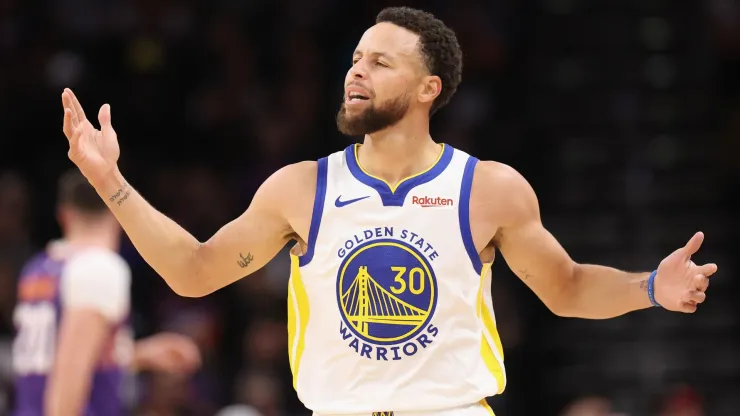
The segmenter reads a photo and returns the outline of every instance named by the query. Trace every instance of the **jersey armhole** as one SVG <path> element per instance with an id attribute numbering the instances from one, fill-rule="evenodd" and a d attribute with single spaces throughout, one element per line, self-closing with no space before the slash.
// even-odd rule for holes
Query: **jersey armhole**
<path id="1" fill-rule="evenodd" d="M 298 257 L 299 261 L 299 266 L 302 267 L 310 263 L 314 254 L 315 245 L 323 213 L 324 203 L 326 193 L 327 183 L 328 157 L 325 157 L 318 160 L 317 179 L 315 197 L 312 213 L 306 252 L 303 255 Z"/>
<path id="2" fill-rule="evenodd" d="M 477 274 L 481 274 L 483 270 L 483 265 L 474 243 L 472 235 L 470 220 L 470 201 L 474 172 L 478 159 L 470 155 L 464 169 L 462 180 L 460 193 L 458 214 L 459 220 L 459 225 L 464 246 L 469 257 L 472 265 Z"/>

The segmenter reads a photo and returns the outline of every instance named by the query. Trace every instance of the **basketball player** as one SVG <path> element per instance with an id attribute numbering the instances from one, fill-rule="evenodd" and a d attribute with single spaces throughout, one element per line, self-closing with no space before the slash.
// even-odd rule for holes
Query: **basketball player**
<path id="1" fill-rule="evenodd" d="M 63 91 L 64 131 L 70 143 L 69 155 L 103 198 L 146 260 L 180 296 L 202 297 L 262 268 L 289 240 L 294 240 L 289 288 L 289 356 L 298 396 L 317 415 L 485 415 L 493 413 L 483 399 L 502 392 L 506 382 L 502 351 L 490 298 L 490 265 L 498 248 L 511 268 L 554 313 L 563 316 L 602 319 L 658 305 L 672 311 L 693 312 L 704 299 L 709 277 L 717 270 L 716 264 L 696 265 L 689 259 L 702 244 L 703 234 L 697 233 L 682 247 L 665 258 L 652 273 L 629 273 L 602 266 L 575 263 L 541 223 L 537 199 L 530 185 L 511 167 L 492 161 L 480 161 L 448 145 L 435 142 L 429 134 L 429 118 L 449 101 L 461 80 L 462 54 L 454 33 L 431 14 L 408 8 L 388 8 L 380 12 L 374 25 L 365 32 L 355 50 L 344 83 L 344 98 L 336 121 L 341 132 L 351 136 L 365 136 L 363 141 L 317 161 L 302 162 L 279 169 L 260 187 L 247 211 L 203 244 L 146 202 L 117 168 L 119 146 L 107 103 L 99 110 L 100 131 L 93 127 L 71 90 Z"/>
<path id="2" fill-rule="evenodd" d="M 19 280 L 18 301 L 14 316 L 18 332 L 13 347 L 13 365 L 16 376 L 15 416 L 68 415 L 111 416 L 123 413 L 122 396 L 123 378 L 128 369 L 165 371 L 186 374 L 196 369 L 201 358 L 193 341 L 175 334 L 162 333 L 134 343 L 128 325 L 130 302 L 130 271 L 126 263 L 116 252 L 120 231 L 118 223 L 84 177 L 77 172 L 71 172 L 60 179 L 58 215 L 64 236 L 63 240 L 51 243 L 44 252 L 37 255 L 26 264 Z"/>

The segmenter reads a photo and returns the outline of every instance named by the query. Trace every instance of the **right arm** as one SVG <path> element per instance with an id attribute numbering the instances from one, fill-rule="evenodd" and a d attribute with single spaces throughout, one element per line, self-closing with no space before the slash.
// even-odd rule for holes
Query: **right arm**
<path id="1" fill-rule="evenodd" d="M 270 261 L 288 242 L 294 234 L 285 209 L 297 178 L 316 178 L 316 162 L 303 162 L 287 166 L 275 173 L 260 186 L 246 212 L 222 228 L 204 244 L 200 242 L 175 222 L 154 208 L 126 181 L 117 169 L 106 180 L 93 184 L 100 196 L 104 199 L 138 251 L 146 261 L 167 283 L 179 295 L 189 297 L 205 296 L 258 270 Z"/>
<path id="2" fill-rule="evenodd" d="M 124 178 L 116 166 L 120 151 L 116 134 L 112 127 L 110 105 L 103 105 L 99 112 L 100 130 L 95 129 L 86 117 L 81 105 L 71 90 L 65 89 L 62 95 L 64 114 L 63 131 L 70 144 L 68 155 L 105 201 L 145 261 L 181 296 L 200 297 L 215 291 L 259 269 L 275 256 L 296 233 L 289 219 L 311 218 L 300 210 L 308 206 L 295 202 L 310 198 L 305 192 L 313 192 L 316 186 L 317 162 L 305 162 L 287 166 L 272 175 L 257 191 L 250 206 L 243 215 L 225 226 L 206 242 L 202 243 L 173 221 L 152 207 Z"/>

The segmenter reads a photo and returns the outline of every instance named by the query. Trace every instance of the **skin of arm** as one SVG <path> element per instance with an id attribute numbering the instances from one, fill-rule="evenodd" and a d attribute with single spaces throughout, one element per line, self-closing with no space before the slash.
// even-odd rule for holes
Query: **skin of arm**
<path id="1" fill-rule="evenodd" d="M 471 219 L 482 226 L 479 235 L 495 235 L 491 241 L 479 236 L 480 247 L 491 243 L 499 249 L 511 270 L 535 293 L 552 312 L 560 316 L 593 319 L 603 319 L 615 317 L 632 311 L 652 307 L 647 292 L 647 281 L 650 273 L 628 273 L 609 267 L 574 262 L 556 239 L 545 229 L 541 221 L 538 200 L 531 186 L 520 174 L 510 167 L 496 162 L 482 161 L 477 164 L 474 176 L 471 198 Z"/>
<path id="2" fill-rule="evenodd" d="M 77 415 L 82 414 L 88 399 L 93 373 L 101 352 L 111 328 L 109 321 L 101 314 L 93 310 L 81 308 L 70 308 L 65 311 L 61 324 L 56 356 L 53 369 L 48 379 L 45 397 L 45 414 L 51 416 Z"/>
<path id="3" fill-rule="evenodd" d="M 211 293 L 258 270 L 266 264 L 292 239 L 306 241 L 316 185 L 317 162 L 301 162 L 279 169 L 260 186 L 247 210 L 240 216 L 222 228 L 206 242 L 200 242 L 175 222 L 154 208 L 125 179 L 117 169 L 101 182 L 92 184 L 107 203 L 137 250 L 151 267 L 158 273 L 177 294 L 187 297 L 200 297 Z"/>

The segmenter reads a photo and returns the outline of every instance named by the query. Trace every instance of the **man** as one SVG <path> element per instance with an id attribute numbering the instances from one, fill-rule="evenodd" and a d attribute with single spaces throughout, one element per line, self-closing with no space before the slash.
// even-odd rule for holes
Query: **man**
<path id="1" fill-rule="evenodd" d="M 364 135 L 364 141 L 317 161 L 303 162 L 281 168 L 261 185 L 247 211 L 203 244 L 146 202 L 124 178 L 117 167 L 119 147 L 107 103 L 99 110 L 100 132 L 91 125 L 71 90 L 63 91 L 64 131 L 70 143 L 69 156 L 105 200 L 143 257 L 180 296 L 202 297 L 262 268 L 289 240 L 294 240 L 289 291 L 289 357 L 298 396 L 317 415 L 480 415 L 493 414 L 483 399 L 502 392 L 506 383 L 502 352 L 489 295 L 490 265 L 498 248 L 511 268 L 557 315 L 598 319 L 611 317 L 659 304 L 671 311 L 693 312 L 704 299 L 709 277 L 717 270 L 714 264 L 698 266 L 689 260 L 703 242 L 701 232 L 663 261 L 654 273 L 627 273 L 607 267 L 575 263 L 541 224 L 537 199 L 529 184 L 513 169 L 497 162 L 482 162 L 444 144 L 435 143 L 429 135 L 429 118 L 450 100 L 460 82 L 462 54 L 453 32 L 430 14 L 408 8 L 387 8 L 378 15 L 376 24 L 365 32 L 356 49 L 345 82 L 344 100 L 337 118 L 338 129 L 349 135 Z"/>
<path id="2" fill-rule="evenodd" d="M 196 345 L 188 339 L 175 334 L 158 334 L 133 344 L 128 324 L 130 301 L 130 271 L 124 260 L 116 254 L 120 233 L 119 225 L 84 177 L 77 172 L 71 172 L 60 179 L 58 217 L 63 233 L 63 240 L 51 243 L 45 251 L 32 258 L 23 268 L 18 287 L 18 304 L 13 315 L 18 332 L 13 345 L 13 365 L 16 376 L 16 403 L 14 412 L 16 416 L 65 415 L 111 416 L 123 413 L 121 393 L 125 374 L 129 369 L 165 371 L 186 374 L 196 369 L 200 360 Z"/>

